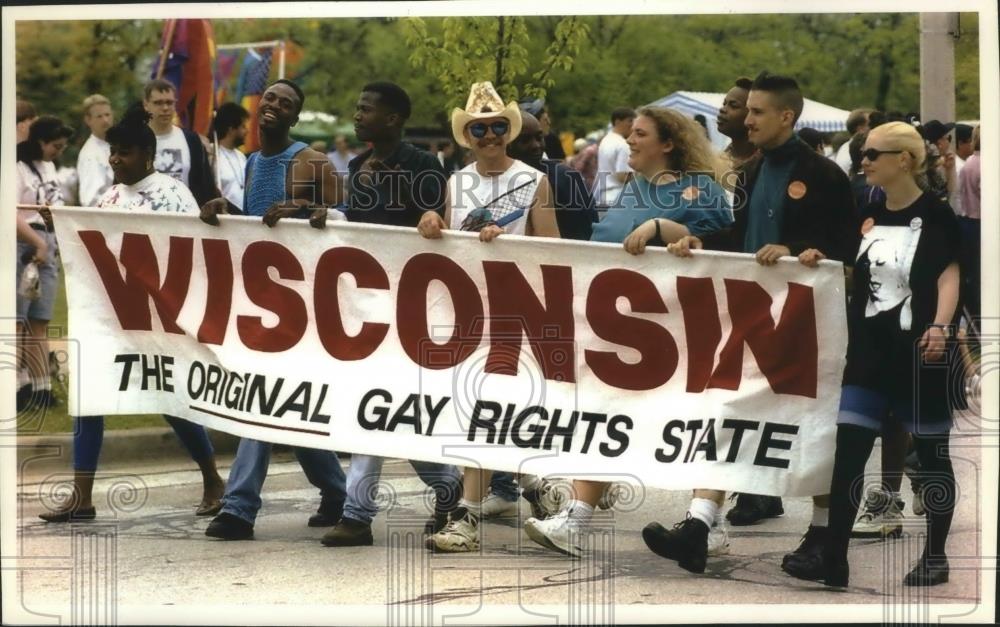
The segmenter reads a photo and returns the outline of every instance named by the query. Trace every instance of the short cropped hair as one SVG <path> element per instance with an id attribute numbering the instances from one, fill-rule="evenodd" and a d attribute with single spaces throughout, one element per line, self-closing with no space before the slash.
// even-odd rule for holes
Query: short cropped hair
<path id="1" fill-rule="evenodd" d="M 97 105 L 106 105 L 110 106 L 111 104 L 108 98 L 100 94 L 95 93 L 85 98 L 82 103 L 82 108 L 84 116 L 89 116 L 91 108 Z"/>
<path id="2" fill-rule="evenodd" d="M 734 86 L 748 91 L 753 87 L 753 81 L 749 77 L 741 76 L 734 81 Z"/>
<path id="3" fill-rule="evenodd" d="M 399 115 L 405 120 L 409 119 L 412 109 L 411 101 L 407 93 L 403 88 L 396 84 L 388 81 L 377 81 L 366 84 L 362 89 L 362 92 L 369 92 L 379 94 L 379 102 L 395 113 Z"/>
<path id="4" fill-rule="evenodd" d="M 626 107 L 617 107 L 611 113 L 611 121 L 612 125 L 621 120 L 634 119 L 636 116 L 636 112 L 634 109 Z"/>
<path id="5" fill-rule="evenodd" d="M 152 79 L 145 84 L 143 92 L 145 100 L 149 100 L 154 91 L 169 91 L 176 94 L 177 90 L 173 83 L 164 79 Z"/>
<path id="6" fill-rule="evenodd" d="M 16 122 L 19 123 L 29 119 L 36 118 L 37 114 L 35 108 L 30 102 L 22 100 L 16 100 Z"/>
<path id="7" fill-rule="evenodd" d="M 802 113 L 804 101 L 797 81 L 793 78 L 762 71 L 754 80 L 751 87 L 752 91 L 763 91 L 772 94 L 782 108 L 791 109 L 794 115 L 793 122 L 797 121 Z"/>
<path id="8" fill-rule="evenodd" d="M 299 100 L 299 104 L 296 113 L 300 113 L 304 107 L 305 95 L 303 91 L 298 84 L 288 79 L 281 78 L 276 81 L 271 85 L 282 84 L 289 86 L 296 94 Z"/>
<path id="9" fill-rule="evenodd" d="M 212 129 L 215 134 L 220 138 L 224 137 L 231 129 L 239 127 L 249 116 L 248 111 L 238 104 L 232 102 L 228 102 L 221 105 L 216 112 L 213 122 Z"/>
<path id="10" fill-rule="evenodd" d="M 859 128 L 869 123 L 870 114 L 875 110 L 868 108 L 859 108 L 851 111 L 846 121 L 846 127 L 848 132 L 852 135 L 857 133 Z"/>

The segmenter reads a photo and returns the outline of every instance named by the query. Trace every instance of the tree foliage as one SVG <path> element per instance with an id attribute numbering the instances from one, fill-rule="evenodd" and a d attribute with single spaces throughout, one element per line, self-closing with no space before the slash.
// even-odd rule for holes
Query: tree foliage
<path id="1" fill-rule="evenodd" d="M 447 111 L 464 104 L 470 83 L 490 79 L 506 100 L 545 95 L 557 129 L 582 133 L 606 124 L 609 111 L 618 105 L 640 106 L 677 90 L 725 91 L 739 75 L 753 76 L 763 69 L 796 76 L 807 97 L 846 109 L 867 106 L 903 111 L 919 111 L 919 29 L 917 14 L 807 14 L 636 16 L 514 16 L 428 18 L 281 18 L 213 20 L 217 43 L 286 39 L 304 49 L 304 59 L 290 70 L 307 94 L 306 108 L 350 118 L 362 85 L 373 80 L 394 80 L 408 91 L 415 105 L 410 125 L 447 128 Z M 17 96 L 34 102 L 43 113 L 55 113 L 81 128 L 79 104 L 85 96 L 96 91 L 109 97 L 118 111 L 139 97 L 157 52 L 163 22 L 150 20 L 96 20 L 71 22 L 18 22 L 15 30 Z M 962 36 L 956 43 L 956 106 L 959 119 L 979 118 L 979 47 L 977 14 L 961 15 Z"/>

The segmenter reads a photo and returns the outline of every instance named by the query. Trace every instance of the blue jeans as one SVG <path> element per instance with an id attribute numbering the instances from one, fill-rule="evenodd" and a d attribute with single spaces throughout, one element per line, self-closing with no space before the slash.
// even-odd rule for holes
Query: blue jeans
<path id="1" fill-rule="evenodd" d="M 342 517 L 370 524 L 378 511 L 375 497 L 385 458 L 367 455 L 353 454 L 349 469 L 347 497 Z M 436 512 L 447 512 L 454 509 L 461 497 L 461 473 L 456 466 L 430 462 L 410 460 L 411 465 L 424 482 L 435 490 L 436 499 L 435 508 Z"/>
<path id="2" fill-rule="evenodd" d="M 490 484 L 491 493 L 499 496 L 509 502 L 516 502 L 519 498 L 519 490 L 514 481 L 514 477 L 512 473 L 500 471 L 493 472 Z"/>
<path id="3" fill-rule="evenodd" d="M 233 465 L 230 470 L 223 499 L 224 506 L 221 511 L 239 517 L 252 525 L 262 504 L 261 493 L 268 469 L 272 444 L 242 437 Z M 309 482 L 320 490 L 321 496 L 320 512 L 340 509 L 345 497 L 346 476 L 334 451 L 297 447 L 292 448 Z"/>
<path id="4" fill-rule="evenodd" d="M 104 416 L 74 417 L 73 469 L 77 471 L 93 472 L 97 470 L 99 455 L 102 447 L 104 431 Z M 164 415 L 164 419 L 170 424 L 178 438 L 195 462 L 200 463 L 213 457 L 214 449 L 203 426 L 179 418 Z"/>

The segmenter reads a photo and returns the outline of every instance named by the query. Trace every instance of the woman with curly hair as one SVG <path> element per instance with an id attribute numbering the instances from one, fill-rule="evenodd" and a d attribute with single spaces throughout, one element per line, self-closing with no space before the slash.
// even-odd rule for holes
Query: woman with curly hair
<path id="1" fill-rule="evenodd" d="M 724 189 L 719 183 L 725 167 L 723 161 L 714 153 L 702 127 L 695 121 L 672 109 L 659 107 L 640 108 L 627 141 L 630 148 L 629 166 L 635 171 L 601 222 L 595 225 L 591 241 L 623 243 L 625 250 L 634 255 L 642 254 L 648 244 L 664 246 L 688 235 L 699 236 L 726 228 L 734 221 Z M 586 528 L 596 507 L 609 508 L 615 501 L 613 485 L 600 481 L 574 480 L 571 499 L 558 514 L 543 520 L 532 516 L 525 523 L 525 530 L 532 540 L 550 549 L 573 556 L 581 555 L 580 532 Z"/>

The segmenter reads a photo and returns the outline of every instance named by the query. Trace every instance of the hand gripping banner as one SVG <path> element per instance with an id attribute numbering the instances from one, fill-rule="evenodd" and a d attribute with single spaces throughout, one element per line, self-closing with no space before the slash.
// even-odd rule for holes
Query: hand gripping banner
<path id="1" fill-rule="evenodd" d="M 257 218 L 227 217 L 215 228 L 191 216 L 68 208 L 54 210 L 67 286 L 70 335 L 79 347 L 74 415 L 165 413 L 245 437 L 300 446 L 563 476 L 604 474 L 649 487 L 673 489 L 710 488 L 767 494 L 810 495 L 828 491 L 846 341 L 844 277 L 840 263 L 826 262 L 811 270 L 790 259 L 762 268 L 749 255 L 703 252 L 682 260 L 657 247 L 632 257 L 620 245 L 573 242 L 505 235 L 487 244 L 472 234 L 447 232 L 441 240 L 424 240 L 414 230 L 337 222 L 320 231 L 292 219 L 268 229 Z"/>

